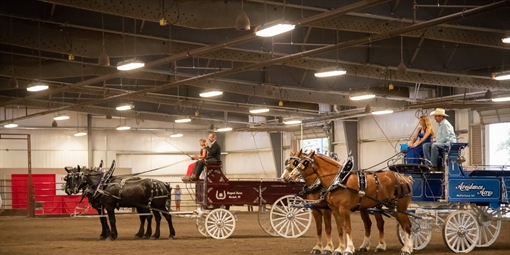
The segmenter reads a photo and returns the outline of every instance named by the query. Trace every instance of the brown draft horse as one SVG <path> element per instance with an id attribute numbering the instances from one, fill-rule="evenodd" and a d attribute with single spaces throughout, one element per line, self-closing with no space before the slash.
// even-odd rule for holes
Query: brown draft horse
<path id="1" fill-rule="evenodd" d="M 339 187 L 326 193 L 325 198 L 334 215 L 337 226 L 339 237 L 339 243 L 338 247 L 333 254 L 338 254 L 349 255 L 353 254 L 355 249 L 352 240 L 350 215 L 351 211 L 367 209 L 383 205 L 394 210 L 393 215 L 405 232 L 404 239 L 404 244 L 401 250 L 401 255 L 408 255 L 412 253 L 413 249 L 412 239 L 410 238 L 411 230 L 411 223 L 406 212 L 412 197 L 412 178 L 403 175 L 392 171 L 383 171 L 366 174 L 366 189 L 362 192 L 360 192 L 358 177 L 357 172 L 352 172 L 340 183 L 334 183 L 340 168 L 339 163 L 325 156 L 311 152 L 308 156 L 303 156 L 299 163 L 288 177 L 294 180 L 300 176 L 305 180 L 314 174 L 318 177 L 323 185 L 327 188 L 331 188 L 333 185 Z"/>
<path id="2" fill-rule="evenodd" d="M 333 249 L 333 242 L 331 236 L 331 210 L 324 199 L 314 206 L 312 213 L 315 220 L 317 235 L 317 243 L 312 249 L 311 254 L 319 254 L 322 247 L 322 222 L 324 219 L 324 225 L 326 229 L 326 246 L 323 250 L 323 254 L 331 254 Z M 305 187 L 302 191 L 307 191 L 306 194 L 308 200 L 319 200 L 322 188 L 322 184 L 315 173 L 305 179 Z M 372 221 L 368 210 L 360 210 L 360 214 L 365 230 L 365 235 L 363 238 L 363 242 L 357 250 L 361 252 L 365 252 L 370 250 L 370 237 L 372 230 Z M 302 150 L 295 152 L 291 149 L 291 157 L 286 161 L 285 170 L 280 179 L 286 183 L 292 180 L 288 177 L 292 171 L 296 167 L 303 156 L 306 156 Z M 377 224 L 377 228 L 379 231 L 379 241 L 374 251 L 377 252 L 381 252 L 386 251 L 386 242 L 384 239 L 384 219 L 382 213 L 377 211 L 373 212 Z M 339 163 L 339 170 L 343 165 Z"/>
<path id="3" fill-rule="evenodd" d="M 333 249 L 333 244 L 331 236 L 331 217 L 332 213 L 325 200 L 321 200 L 318 204 L 314 204 L 314 207 L 312 211 L 316 224 L 316 228 L 317 240 L 316 244 L 312 249 L 311 254 L 320 254 L 322 247 L 322 222 L 324 222 L 326 237 L 326 245 L 323 249 L 323 254 L 331 254 Z M 303 190 L 307 196 L 307 200 L 319 200 L 322 188 L 322 184 L 315 173 L 305 178 L 305 186 Z M 369 212 L 366 208 L 360 211 L 360 215 L 364 224 L 365 233 L 362 245 L 358 249 L 358 251 L 363 252 L 370 250 L 371 242 L 370 241 L 372 221 L 369 216 Z M 298 164 L 301 157 L 306 155 L 301 150 L 297 152 L 291 151 L 291 157 L 286 162 L 285 171 L 282 173 L 281 180 L 285 182 L 292 181 L 289 177 L 290 174 Z M 379 242 L 375 249 L 375 252 L 381 252 L 386 251 L 386 243 L 384 239 L 384 220 L 381 212 L 375 211 L 373 213 L 377 223 L 377 227 L 379 231 Z"/>

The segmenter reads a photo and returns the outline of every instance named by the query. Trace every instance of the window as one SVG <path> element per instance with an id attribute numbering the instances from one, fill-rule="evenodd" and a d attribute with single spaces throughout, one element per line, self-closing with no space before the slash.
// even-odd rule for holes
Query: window
<path id="1" fill-rule="evenodd" d="M 328 139 L 326 138 L 318 138 L 314 139 L 304 139 L 302 142 L 302 147 L 303 151 L 307 151 L 308 152 L 312 150 L 314 150 L 319 153 L 330 156 L 329 155 L 328 146 Z"/>
<path id="2" fill-rule="evenodd" d="M 487 160 L 486 162 L 490 165 L 510 165 L 510 122 L 505 123 L 501 123 L 493 124 L 488 125 L 488 143 L 487 145 L 488 149 Z"/>

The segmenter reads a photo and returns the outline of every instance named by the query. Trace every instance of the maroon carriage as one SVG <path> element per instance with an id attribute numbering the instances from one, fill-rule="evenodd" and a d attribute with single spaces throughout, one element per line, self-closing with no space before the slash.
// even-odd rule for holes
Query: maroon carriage
<path id="1" fill-rule="evenodd" d="M 258 218 L 261 228 L 270 235 L 294 238 L 303 235 L 308 229 L 311 223 L 311 211 L 305 207 L 304 199 L 297 195 L 303 187 L 303 183 L 285 183 L 275 179 L 241 180 L 230 180 L 223 174 L 221 162 L 205 164 L 205 178 L 195 182 L 195 186 L 197 209 L 192 216 L 196 221 L 197 228 L 202 235 L 219 239 L 226 239 L 234 232 L 236 218 L 233 213 L 229 210 L 230 206 L 259 206 Z M 183 216 L 187 213 L 183 212 Z"/>

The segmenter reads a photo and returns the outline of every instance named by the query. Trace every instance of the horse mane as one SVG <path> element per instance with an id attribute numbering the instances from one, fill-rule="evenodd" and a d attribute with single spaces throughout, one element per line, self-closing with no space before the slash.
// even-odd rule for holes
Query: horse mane
<path id="1" fill-rule="evenodd" d="M 315 156 L 329 164 L 334 166 L 338 168 L 342 166 L 343 165 L 338 162 L 322 154 L 316 153 L 315 152 Z"/>

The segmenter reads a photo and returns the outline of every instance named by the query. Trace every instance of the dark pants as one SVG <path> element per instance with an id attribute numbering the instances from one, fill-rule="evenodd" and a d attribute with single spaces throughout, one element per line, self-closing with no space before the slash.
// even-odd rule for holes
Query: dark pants
<path id="1" fill-rule="evenodd" d="M 193 176 L 196 176 L 196 178 L 199 178 L 204 168 L 204 161 L 202 160 L 200 160 L 196 162 L 193 172 Z M 214 159 L 207 159 L 207 162 L 217 162 L 217 160 L 213 158 Z"/>

